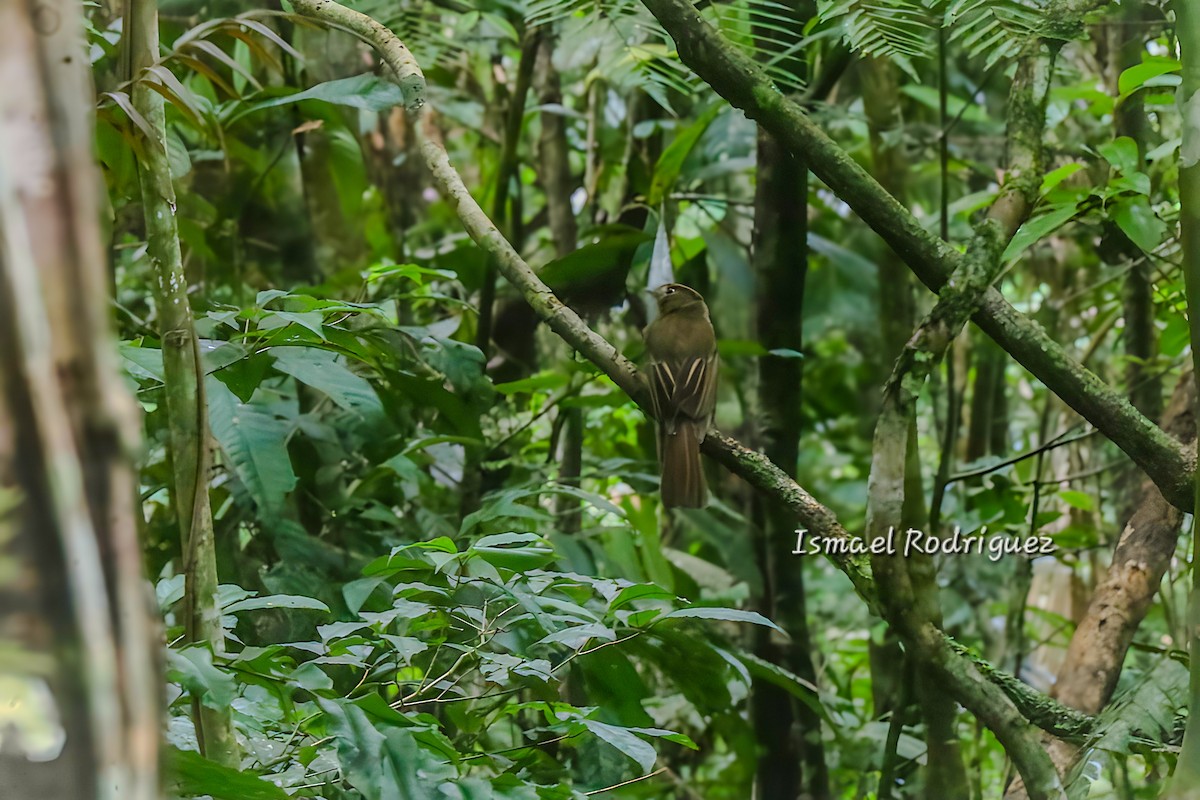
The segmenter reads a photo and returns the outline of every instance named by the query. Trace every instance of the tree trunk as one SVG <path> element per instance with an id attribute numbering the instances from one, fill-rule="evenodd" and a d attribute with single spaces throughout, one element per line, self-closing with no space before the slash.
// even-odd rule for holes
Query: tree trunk
<path id="1" fill-rule="evenodd" d="M 1179 105 L 1184 114 L 1179 176 L 1182 262 L 1187 300 L 1194 378 L 1200 384 L 1200 248 L 1200 155 L 1196 152 L 1200 143 L 1200 124 L 1196 119 L 1196 109 L 1200 107 L 1200 11 L 1193 2 L 1181 0 L 1173 4 L 1177 18 L 1176 27 L 1182 64 L 1182 82 L 1179 92 Z M 1188 611 L 1190 667 L 1190 710 L 1176 771 L 1164 797 L 1170 800 L 1193 800 L 1200 797 L 1200 643 L 1200 570 L 1193 567 L 1191 597 Z M 1200 564 L 1200 535 L 1193 529 L 1192 565 Z M 1196 496 L 1200 496 L 1200 470 L 1193 477 Z"/>
<path id="2" fill-rule="evenodd" d="M 0 3 L 0 74 L 7 88 L 0 95 L 0 492 L 6 512 L 0 515 L 0 646 L 6 653 L 7 698 L 28 709 L 28 715 L 6 723 L 0 766 L 5 793 L 15 797 L 151 799 L 158 797 L 159 673 L 156 663 L 150 597 L 141 567 L 136 531 L 135 482 L 130 455 L 135 452 L 136 416 L 118 371 L 108 311 L 108 277 L 99 227 L 100 178 L 93 159 L 93 93 L 87 68 L 79 3 L 52 1 Z M 49 728 L 55 737 L 49 741 L 29 734 Z M 39 23 L 50 16 L 55 26 Z"/>
<path id="3" fill-rule="evenodd" d="M 157 61 L 159 49 L 157 0 L 130 0 L 126 19 L 125 48 L 133 84 L 132 103 L 153 131 L 153 139 L 143 139 L 138 165 L 149 254 L 155 276 L 155 299 L 163 358 L 173 482 L 172 497 L 181 533 L 185 587 L 185 627 L 188 642 L 209 644 L 215 654 L 223 653 L 224 641 L 217 601 L 218 586 L 212 518 L 209 502 L 210 439 L 204 388 L 204 374 L 188 294 L 175 215 L 176 201 L 167 153 L 164 99 L 142 79 L 143 70 Z M 228 708 L 210 708 L 195 697 L 193 704 L 197 738 L 203 754 L 220 763 L 237 766 L 240 758 Z"/>
<path id="4" fill-rule="evenodd" d="M 753 256 L 758 285 L 758 337 L 764 348 L 801 351 L 804 289 L 807 266 L 807 170 L 802 161 L 787 153 L 761 129 L 758 139 L 755 223 Z M 796 702 L 779 688 L 758 680 L 754 686 L 752 710 L 762 753 L 756 774 L 757 796 L 763 800 L 792 800 L 803 793 L 815 800 L 831 797 L 819 718 L 808 706 Z M 756 496 L 755 518 L 761 529 L 759 561 L 765 577 L 763 612 L 789 632 L 790 642 L 785 646 L 775 642 L 768 629 L 756 632 L 756 655 L 782 666 L 810 682 L 815 682 L 808 628 L 802 559 L 787 554 L 795 523 L 792 515 Z M 761 416 L 767 456 L 790 476 L 796 473 L 801 425 L 801 360 L 768 355 L 759 362 Z"/>

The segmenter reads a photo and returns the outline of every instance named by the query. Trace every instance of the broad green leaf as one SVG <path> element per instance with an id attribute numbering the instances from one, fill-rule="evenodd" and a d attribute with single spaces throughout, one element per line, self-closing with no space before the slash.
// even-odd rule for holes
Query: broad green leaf
<path id="1" fill-rule="evenodd" d="M 429 797 L 428 787 L 433 783 L 448 780 L 456 776 L 456 770 L 448 764 L 441 763 L 428 752 L 421 749 L 410 731 L 393 727 L 383 731 L 375 727 L 362 708 L 349 702 L 318 699 L 317 704 L 329 719 L 329 730 L 335 738 L 345 780 L 362 794 L 364 800 L 424 800 Z"/>
<path id="2" fill-rule="evenodd" d="M 538 272 L 542 280 L 568 302 L 595 303 L 597 296 L 611 298 L 611 302 L 620 302 L 624 293 L 626 276 L 634 251 L 652 237 L 641 230 L 623 225 L 611 225 L 593 230 L 576 250 L 549 263 Z"/>
<path id="3" fill-rule="evenodd" d="M 1152 252 L 1160 245 L 1167 234 L 1166 224 L 1155 214 L 1145 196 L 1119 198 L 1116 202 L 1116 208 L 1110 211 L 1112 218 L 1129 239 L 1143 251 Z"/>
<path id="4" fill-rule="evenodd" d="M 521 571 L 538 568 L 547 564 L 554 559 L 554 550 L 544 538 L 534 533 L 507 533 L 485 536 L 480 539 L 467 550 L 468 556 L 478 557 L 495 566 L 516 571 Z"/>
<path id="5" fill-rule="evenodd" d="M 657 600 L 674 600 L 674 594 L 658 586 L 650 584 L 639 584 L 623 588 L 609 604 L 609 610 L 614 611 L 630 603 L 640 600 L 652 599 Z"/>
<path id="6" fill-rule="evenodd" d="M 119 352 L 123 360 L 126 371 L 135 378 L 157 381 L 161 383 L 165 380 L 162 354 L 161 350 L 155 348 L 134 346 L 123 342 L 119 347 Z"/>
<path id="7" fill-rule="evenodd" d="M 537 642 L 537 644 L 561 643 L 574 650 L 579 649 L 590 640 L 613 641 L 617 638 L 615 632 L 603 625 L 596 623 L 587 624 L 568 627 L 547 635 Z"/>
<path id="8" fill-rule="evenodd" d="M 168 128 L 167 143 L 167 151 L 170 168 L 170 174 L 172 179 L 177 181 L 187 176 L 192 167 L 186 144 L 182 140 L 173 128 Z"/>
<path id="9" fill-rule="evenodd" d="M 342 588 L 342 594 L 348 609 L 353 613 L 357 613 L 378 587 L 383 584 L 383 577 L 367 577 L 345 583 Z"/>
<path id="10" fill-rule="evenodd" d="M 343 637 L 368 627 L 370 623 L 365 621 L 344 621 L 318 626 L 317 632 L 322 641 L 327 641 Z"/>
<path id="11" fill-rule="evenodd" d="M 261 405 L 243 403 L 221 382 L 210 375 L 205 382 L 212 431 L 242 484 L 263 514 L 277 513 L 283 506 L 286 495 L 295 487 L 297 479 L 286 446 L 291 427 Z"/>
<path id="12" fill-rule="evenodd" d="M 288 292 L 278 289 L 262 290 L 256 294 L 255 305 L 263 308 L 272 301 L 279 298 L 289 296 Z"/>
<path id="13" fill-rule="evenodd" d="M 496 390 L 499 394 L 511 395 L 551 390 L 566 385 L 569 380 L 568 376 L 558 371 L 543 371 L 527 378 L 494 385 Z"/>
<path id="14" fill-rule="evenodd" d="M 1157 57 L 1148 58 L 1144 62 L 1125 69 L 1118 78 L 1118 92 L 1122 100 L 1139 89 L 1152 85 L 1168 85 L 1161 83 L 1152 83 L 1153 79 L 1180 71 L 1181 65 L 1179 59 Z"/>
<path id="15" fill-rule="evenodd" d="M 211 366 L 212 362 L 206 359 L 206 366 L 209 366 L 211 375 L 224 384 L 244 403 L 248 403 L 269 372 L 274 360 L 268 353 L 256 353 L 249 355 L 237 355 L 238 348 L 228 345 L 220 348 L 217 352 L 235 356 L 232 360 L 219 366 Z"/>
<path id="16" fill-rule="evenodd" d="M 1040 190 L 1040 194 L 1044 196 L 1054 189 L 1067 178 L 1084 168 L 1084 164 L 1077 162 L 1070 162 L 1059 167 L 1046 174 L 1043 180 Z"/>
<path id="17" fill-rule="evenodd" d="M 583 719 L 582 723 L 586 729 L 636 762 L 645 774 L 651 771 L 657 759 L 657 754 L 653 747 L 641 739 L 628 729 L 589 719 Z"/>
<path id="18" fill-rule="evenodd" d="M 1137 145 L 1131 137 L 1121 136 L 1112 141 L 1100 145 L 1096 148 L 1112 166 L 1120 172 L 1127 174 L 1139 172 L 1140 168 Z"/>
<path id="19" fill-rule="evenodd" d="M 305 100 L 318 100 L 338 105 L 378 112 L 403 104 L 403 97 L 400 89 L 395 83 L 368 73 L 361 75 L 320 83 L 309 89 L 246 105 L 229 120 L 229 125 L 249 114 L 266 109 L 299 102 Z"/>
<path id="20" fill-rule="evenodd" d="M 237 689 L 231 674 L 214 666 L 212 651 L 205 646 L 196 645 L 177 650 L 169 650 L 167 656 L 169 674 L 195 697 L 200 698 L 204 705 L 214 708 L 226 708 L 237 695 Z"/>
<path id="21" fill-rule="evenodd" d="M 681 733 L 658 728 L 636 727 L 631 727 L 630 731 L 646 736 L 663 739 L 689 748 L 693 750 L 700 750 L 699 746 L 689 737 Z"/>
<path id="22" fill-rule="evenodd" d="M 382 634 L 380 638 L 389 643 L 404 663 L 411 663 L 412 657 L 428 649 L 428 645 L 423 641 L 414 637 L 406 636 L 398 636 L 390 634 Z"/>
<path id="23" fill-rule="evenodd" d="M 382 407 L 375 391 L 369 382 L 349 369 L 341 357 L 327 351 L 315 348 L 293 347 L 277 347 L 270 350 L 275 359 L 275 369 L 291 376 L 297 380 L 322 392 L 341 408 L 362 413 L 382 413 Z"/>
<path id="24" fill-rule="evenodd" d="M 678 618 L 693 618 L 750 623 L 770 627 L 784 633 L 783 629 L 764 616 L 754 611 L 726 608 L 700 607 L 690 607 L 676 610 L 664 615 L 661 619 Z"/>
<path id="25" fill-rule="evenodd" d="M 268 310 L 264 312 L 258 321 L 259 327 L 264 330 L 272 330 L 285 327 L 291 324 L 296 324 L 312 332 L 323 341 L 326 340 L 326 333 L 324 329 L 324 314 L 319 311 L 311 311 L 301 312 Z"/>
<path id="26" fill-rule="evenodd" d="M 1003 261 L 1009 261 L 1017 258 L 1029 247 L 1047 235 L 1055 231 L 1075 216 L 1077 212 L 1077 205 L 1074 201 L 1050 206 L 1048 210 L 1025 222 L 1011 239 L 1002 256 Z"/>
<path id="27" fill-rule="evenodd" d="M 330 613 L 329 607 L 324 603 L 314 598 L 292 595 L 268 595 L 259 597 L 253 597 L 241 600 L 223 608 L 221 613 L 235 613 L 239 611 L 263 609 L 282 608 L 314 610 Z"/>
<path id="28" fill-rule="evenodd" d="M 166 771 L 173 794 L 177 796 L 208 796 L 218 800 L 290 800 L 290 795 L 278 786 L 251 772 L 245 772 L 221 765 L 204 757 L 200 753 L 169 746 L 166 750 Z"/>
<path id="29" fill-rule="evenodd" d="M 783 689 L 803 703 L 822 718 L 831 724 L 835 724 L 821 698 L 821 691 L 818 686 L 800 677 L 780 666 L 748 653 L 739 653 L 738 656 L 755 678 L 765 680 Z"/>

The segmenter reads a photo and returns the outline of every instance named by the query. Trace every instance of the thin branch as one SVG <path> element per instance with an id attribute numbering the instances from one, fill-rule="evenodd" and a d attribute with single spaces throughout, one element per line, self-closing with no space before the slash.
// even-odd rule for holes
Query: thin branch
<path id="1" fill-rule="evenodd" d="M 583 793 L 586 796 L 592 796 L 601 794 L 651 778 L 666 771 L 668 768 L 664 766 L 655 771 L 643 776 L 625 781 L 608 787 Z"/>

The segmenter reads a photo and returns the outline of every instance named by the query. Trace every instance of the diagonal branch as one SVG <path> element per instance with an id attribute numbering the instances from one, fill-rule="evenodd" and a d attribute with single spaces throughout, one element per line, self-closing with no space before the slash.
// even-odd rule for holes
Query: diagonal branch
<path id="1" fill-rule="evenodd" d="M 963 255 L 923 227 L 919 221 L 805 115 L 799 105 L 785 97 L 758 66 L 732 46 L 702 18 L 689 0 L 642 0 L 675 40 L 681 59 L 725 99 L 774 135 L 785 147 L 806 157 L 811 170 L 877 232 L 931 290 L 939 292 L 952 272 L 962 263 Z M 972 320 L 1067 404 L 1107 436 L 1147 473 L 1173 505 L 1189 511 L 1193 504 L 1191 477 L 1195 461 L 1179 444 L 1138 411 L 1125 398 L 1076 361 L 1037 324 L 1013 308 L 994 287 L 986 293 Z"/>

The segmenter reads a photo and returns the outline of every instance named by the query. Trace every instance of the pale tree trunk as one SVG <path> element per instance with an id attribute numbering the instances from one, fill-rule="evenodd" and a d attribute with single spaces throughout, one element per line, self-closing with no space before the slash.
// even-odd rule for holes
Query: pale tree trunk
<path id="1" fill-rule="evenodd" d="M 1178 95 L 1183 117 L 1183 125 L 1179 175 L 1181 232 L 1183 267 L 1190 323 L 1190 338 L 1195 380 L 1200 384 L 1200 284 L 1200 124 L 1195 117 L 1200 107 L 1200 10 L 1193 1 L 1181 0 L 1173 4 L 1182 63 L 1182 83 Z M 1200 539 L 1193 524 L 1193 583 L 1188 615 L 1191 684 L 1187 724 L 1175 774 L 1164 796 L 1170 800 L 1193 800 L 1200 797 L 1200 568 Z M 1196 495 L 1200 496 L 1200 470 L 1194 478 Z"/>
<path id="2" fill-rule="evenodd" d="M 157 793 L 160 676 L 154 656 L 151 594 L 142 575 L 135 520 L 135 486 L 132 459 L 137 428 L 133 405 L 120 380 L 108 315 L 106 263 L 99 230 L 100 181 L 92 156 L 92 94 L 81 25 L 81 5 L 68 0 L 14 1 L 0 6 L 0 192 L 0 507 L 0 649 L 6 654 L 0 703 L 12 710 L 18 703 L 30 709 L 28 717 L 6 724 L 0 793 L 17 797 L 151 800 Z M 38 738 L 38 729 L 51 730 L 50 738 Z"/>
<path id="3" fill-rule="evenodd" d="M 1183 514 L 1167 502 L 1153 482 L 1144 479 L 1113 555 L 1111 565 L 1091 600 L 1086 613 L 1073 634 L 1052 695 L 1061 702 L 1089 714 L 1098 714 L 1111 699 L 1136 630 L 1149 610 L 1164 575 L 1174 555 Z M 1163 428 L 1187 443 L 1194 442 L 1196 435 L 1196 386 L 1190 372 L 1181 377 L 1163 419 Z M 1048 742 L 1048 749 L 1060 772 L 1065 774 L 1075 761 L 1080 748 L 1070 743 L 1055 739 Z"/>
<path id="4" fill-rule="evenodd" d="M 154 274 L 155 298 L 163 358 L 173 480 L 172 497 L 181 534 L 185 585 L 185 628 L 188 642 L 208 644 L 216 655 L 223 651 L 224 643 L 217 598 L 218 587 L 212 519 L 208 491 L 210 444 L 202 365 L 188 295 L 175 214 L 176 202 L 167 154 L 164 99 L 142 79 L 143 70 L 157 61 L 159 49 L 156 0 L 130 0 L 125 21 L 125 53 L 133 83 L 132 102 L 154 135 L 142 140 L 138 163 L 149 256 Z M 231 766 L 238 766 L 238 751 L 228 708 L 211 708 L 197 699 L 193 704 L 198 745 L 205 756 Z"/>

